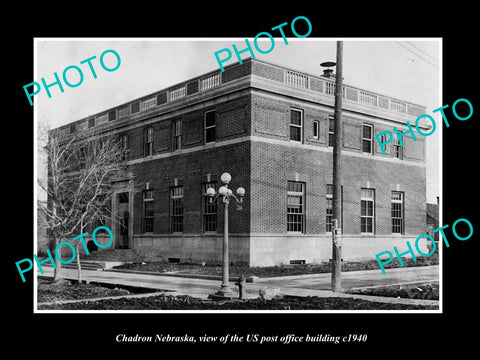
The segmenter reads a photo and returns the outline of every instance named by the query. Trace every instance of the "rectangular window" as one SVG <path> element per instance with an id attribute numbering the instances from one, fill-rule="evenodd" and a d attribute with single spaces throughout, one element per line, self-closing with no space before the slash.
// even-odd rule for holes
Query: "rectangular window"
<path id="1" fill-rule="evenodd" d="M 180 149 L 181 149 L 182 135 L 182 124 L 181 120 L 177 120 L 173 122 L 173 151 Z"/>
<path id="2" fill-rule="evenodd" d="M 327 184 L 326 191 L 326 200 L 327 204 L 326 205 L 326 232 L 332 232 L 333 209 L 333 185 L 329 184 Z"/>
<path id="3" fill-rule="evenodd" d="M 386 138 L 387 140 L 386 134 L 382 134 L 380 137 L 380 142 L 381 140 L 382 145 L 379 144 L 380 147 L 383 148 L 382 155 L 384 151 L 386 154 Z"/>
<path id="4" fill-rule="evenodd" d="M 93 118 L 89 118 L 88 121 L 88 128 L 91 128 L 95 126 L 95 117 L 91 117 Z"/>
<path id="5" fill-rule="evenodd" d="M 287 232 L 299 232 L 303 233 L 305 225 L 304 223 L 305 213 L 305 184 L 301 182 L 288 181 L 287 186 Z"/>
<path id="6" fill-rule="evenodd" d="M 154 213 L 154 193 L 153 189 L 143 190 L 143 233 L 153 233 Z"/>
<path id="7" fill-rule="evenodd" d="M 129 194 L 128 192 L 118 193 L 118 202 L 121 204 L 130 202 L 129 201 Z"/>
<path id="8" fill-rule="evenodd" d="M 217 232 L 217 201 L 209 202 L 209 198 L 205 195 L 208 188 L 212 188 L 216 190 L 217 186 L 215 182 L 210 182 L 202 184 L 202 212 L 203 232 Z"/>
<path id="9" fill-rule="evenodd" d="M 69 128 L 70 135 L 71 134 L 72 134 L 76 132 L 76 124 L 71 124 Z"/>
<path id="10" fill-rule="evenodd" d="M 153 155 L 153 129 L 154 128 L 150 127 L 144 130 L 144 156 L 148 156 Z"/>
<path id="11" fill-rule="evenodd" d="M 391 204 L 392 229 L 392 234 L 404 234 L 404 193 L 397 191 L 392 191 Z"/>
<path id="12" fill-rule="evenodd" d="M 85 168 L 87 157 L 87 145 L 80 145 L 77 152 L 77 162 L 74 167 L 80 170 L 81 169 Z"/>
<path id="13" fill-rule="evenodd" d="M 319 139 L 319 121 L 313 121 L 313 138 L 315 139 Z"/>
<path id="14" fill-rule="evenodd" d="M 334 133 L 335 126 L 334 117 L 333 115 L 329 115 L 328 117 L 329 123 L 329 131 L 328 146 L 333 147 L 334 145 L 335 140 Z"/>
<path id="15" fill-rule="evenodd" d="M 374 205 L 375 189 L 370 189 L 362 188 L 361 191 L 361 233 L 365 233 L 374 234 Z"/>
<path id="16" fill-rule="evenodd" d="M 204 143 L 208 143 L 216 141 L 216 114 L 214 110 L 213 111 L 209 111 L 205 112 L 204 117 Z"/>
<path id="17" fill-rule="evenodd" d="M 369 153 L 372 154 L 373 134 L 373 125 L 363 124 L 362 144 L 363 148 L 363 152 Z"/>
<path id="18" fill-rule="evenodd" d="M 398 159 L 403 160 L 404 147 L 402 146 L 401 145 L 399 140 L 398 137 L 396 137 L 394 138 L 393 151 L 393 156 Z"/>
<path id="19" fill-rule="evenodd" d="M 183 186 L 176 186 L 170 188 L 170 228 L 172 233 L 177 232 L 183 232 L 183 193 L 184 189 Z"/>
<path id="20" fill-rule="evenodd" d="M 290 140 L 302 142 L 302 111 L 300 110 L 291 109 L 290 130 Z"/>
<path id="21" fill-rule="evenodd" d="M 122 154 L 121 157 L 122 161 L 126 161 L 128 158 L 128 136 L 129 135 L 125 134 L 121 136 L 121 150 Z"/>
<path id="22" fill-rule="evenodd" d="M 132 114 L 140 112 L 140 101 L 137 101 L 131 104 L 131 112 Z"/>
<path id="23" fill-rule="evenodd" d="M 111 110 L 113 111 L 109 111 L 108 114 L 108 121 L 112 121 L 116 119 L 116 110 Z"/>

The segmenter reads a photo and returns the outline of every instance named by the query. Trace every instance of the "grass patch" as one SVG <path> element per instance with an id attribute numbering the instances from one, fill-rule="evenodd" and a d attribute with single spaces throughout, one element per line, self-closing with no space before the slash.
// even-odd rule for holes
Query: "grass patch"
<path id="1" fill-rule="evenodd" d="M 38 310 L 436 310 L 439 306 L 396 304 L 373 302 L 361 299 L 341 298 L 297 297 L 275 298 L 270 300 L 254 299 L 239 301 L 226 301 L 220 302 L 200 299 L 189 296 L 175 296 L 163 294 L 159 295 L 141 298 L 108 299 L 95 301 L 47 305 L 39 305 Z"/>
<path id="2" fill-rule="evenodd" d="M 356 294 L 376 296 L 380 296 L 400 298 L 420 299 L 429 300 L 439 300 L 439 284 L 435 282 L 436 283 L 420 284 L 422 285 L 417 284 L 395 285 L 361 289 L 357 289 L 349 291 L 349 293 Z"/>
<path id="3" fill-rule="evenodd" d="M 37 302 L 53 302 L 67 300 L 72 300 L 91 299 L 103 297 L 127 295 L 139 293 L 156 292 L 156 290 L 152 289 L 137 288 L 125 286 L 118 287 L 117 285 L 89 283 L 89 284 L 62 279 L 56 282 L 49 280 L 39 278 L 37 284 Z"/>
<path id="4" fill-rule="evenodd" d="M 325 273 L 331 273 L 331 264 L 327 263 L 321 264 L 310 264 L 284 265 L 261 267 L 257 267 L 239 266 L 234 264 L 229 267 L 229 272 L 231 277 L 247 276 L 256 276 L 262 278 L 269 277 Z M 175 264 L 163 262 L 151 262 L 143 263 L 139 262 L 115 266 L 114 269 L 122 270 L 130 270 L 150 272 L 172 272 L 182 274 L 209 275 L 216 276 L 221 276 L 223 268 L 219 265 L 206 265 L 204 266 L 196 264 L 182 263 Z M 342 263 L 342 271 L 378 270 L 379 266 L 376 260 L 368 260 L 370 261 L 348 262 Z M 416 262 L 411 259 L 402 259 L 405 267 L 438 265 L 439 261 L 438 252 L 435 253 L 428 257 L 419 257 Z M 397 268 L 400 267 L 398 260 L 395 260 L 385 266 L 385 269 Z"/>

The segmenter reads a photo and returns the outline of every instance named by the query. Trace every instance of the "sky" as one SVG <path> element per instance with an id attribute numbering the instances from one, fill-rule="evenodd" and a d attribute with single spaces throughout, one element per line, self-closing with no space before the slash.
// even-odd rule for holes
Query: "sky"
<path id="1" fill-rule="evenodd" d="M 64 84 L 63 94 L 56 85 L 50 88 L 51 99 L 44 90 L 34 97 L 36 121 L 54 128 L 84 118 L 207 72 L 219 69 L 214 53 L 224 48 L 232 49 L 234 43 L 240 50 L 245 48 L 245 38 L 174 38 L 122 39 L 36 38 L 35 42 L 34 81 L 39 82 L 42 77 L 47 84 L 54 82 L 54 72 L 61 78 L 64 69 L 72 64 L 82 68 L 84 79 L 78 87 L 69 87 Z M 432 110 L 441 106 L 441 40 L 436 38 L 392 39 L 388 38 L 370 39 L 344 38 L 343 70 L 344 83 L 427 107 L 426 112 L 440 122 L 439 114 L 432 114 Z M 322 74 L 321 62 L 336 61 L 336 38 L 287 38 L 288 44 L 281 38 L 276 38 L 274 49 L 266 55 L 255 52 L 255 58 L 287 67 L 307 74 L 318 75 Z M 427 202 L 436 202 L 436 196 L 440 195 L 439 177 L 441 126 L 437 126 L 435 133 L 427 137 Z M 116 71 L 106 72 L 99 63 L 100 54 L 109 49 L 116 50 L 122 62 Z M 80 61 L 96 56 L 91 62 L 98 76 L 94 79 L 88 65 Z M 104 58 L 107 67 L 114 67 L 117 61 L 109 52 Z M 259 38 L 259 48 L 267 49 L 271 46 L 269 38 Z M 68 70 L 68 78 L 71 83 L 79 82 L 75 70 Z M 224 66 L 237 62 L 234 54 Z M 242 57 L 250 56 L 247 51 Z M 254 38 L 249 38 L 251 44 Z"/>

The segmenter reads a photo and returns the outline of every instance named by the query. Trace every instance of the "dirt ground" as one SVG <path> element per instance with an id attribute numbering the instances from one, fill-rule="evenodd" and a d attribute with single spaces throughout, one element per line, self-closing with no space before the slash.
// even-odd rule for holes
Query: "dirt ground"
<path id="1" fill-rule="evenodd" d="M 128 288 L 109 287 L 105 285 L 93 284 L 87 284 L 83 283 L 79 284 L 77 282 L 64 279 L 60 279 L 57 283 L 50 280 L 38 278 L 37 287 L 37 302 L 51 302 L 67 300 L 87 299 L 105 297 L 127 295 L 135 293 L 156 292 L 152 289 Z"/>
<path id="2" fill-rule="evenodd" d="M 331 272 L 331 264 L 325 263 L 321 264 L 312 264 L 284 265 L 261 267 L 255 267 L 241 266 L 233 264 L 229 267 L 230 277 L 236 277 L 242 275 L 247 276 L 270 277 L 296 275 L 322 273 L 327 273 Z M 156 261 L 158 262 L 144 262 L 130 263 L 113 267 L 114 269 L 153 272 L 171 272 L 189 274 L 195 274 L 221 276 L 223 268 L 219 265 L 206 265 L 182 263 L 179 264 Z M 348 262 L 342 263 L 342 271 L 379 270 L 379 265 L 375 259 L 370 261 Z M 435 253 L 429 257 L 419 257 L 415 262 L 411 258 L 403 259 L 404 265 L 408 267 L 418 266 L 439 265 L 438 253 Z M 397 261 L 385 265 L 385 269 L 400 267 Z"/>
<path id="3" fill-rule="evenodd" d="M 376 296 L 396 297 L 405 298 L 417 299 L 432 300 L 439 300 L 439 283 L 427 283 L 429 284 L 415 285 L 398 285 L 373 288 L 359 289 L 360 290 L 351 291 L 348 293 Z"/>
<path id="4" fill-rule="evenodd" d="M 38 310 L 173 310 L 398 310 L 421 309 L 433 310 L 437 307 L 412 305 L 377 303 L 359 299 L 343 298 L 295 297 L 275 298 L 270 300 L 254 299 L 247 300 L 217 301 L 199 299 L 189 296 L 175 296 L 162 294 L 139 298 L 126 298 L 95 300 L 94 298 L 125 295 L 142 292 L 153 291 L 149 289 L 131 288 L 129 290 L 121 288 L 111 288 L 97 284 L 79 284 L 65 280 L 54 283 L 49 280 L 39 279 L 38 284 Z M 44 302 L 54 302 L 64 300 L 75 300 L 84 298 L 86 301 L 61 304 L 40 304 Z"/>
<path id="5" fill-rule="evenodd" d="M 59 310 L 414 310 L 433 310 L 438 308 L 431 306 L 377 303 L 359 299 L 343 298 L 323 298 L 315 297 L 293 298 L 276 298 L 269 300 L 256 299 L 219 302 L 199 299 L 188 296 L 172 296 L 163 294 L 144 298 L 139 298 L 107 299 L 95 301 L 48 305 L 39 305 L 38 310 L 54 309 Z"/>

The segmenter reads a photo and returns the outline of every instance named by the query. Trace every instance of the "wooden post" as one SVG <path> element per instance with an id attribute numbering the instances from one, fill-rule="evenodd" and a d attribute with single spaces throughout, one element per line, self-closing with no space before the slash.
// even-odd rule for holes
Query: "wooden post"
<path id="1" fill-rule="evenodd" d="M 342 114 L 343 68 L 343 41 L 337 41 L 336 69 L 335 96 L 334 123 L 334 135 L 333 158 L 333 222 L 335 226 L 332 226 L 332 281 L 331 286 L 333 292 L 341 292 L 341 259 L 342 237 L 342 219 L 341 184 L 341 161 L 342 131 Z"/>

